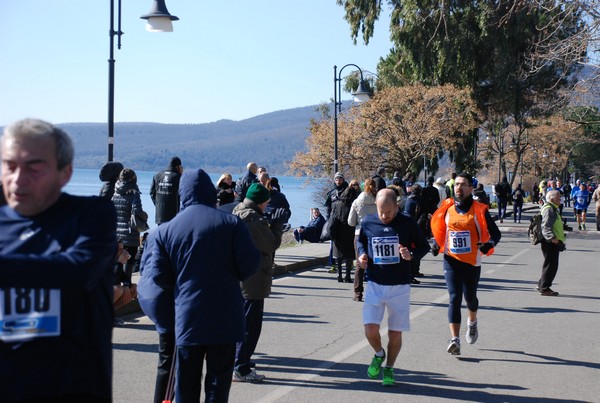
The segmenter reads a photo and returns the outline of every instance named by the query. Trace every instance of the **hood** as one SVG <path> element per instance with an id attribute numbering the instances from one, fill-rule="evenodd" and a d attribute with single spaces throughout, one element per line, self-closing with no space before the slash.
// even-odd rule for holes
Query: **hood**
<path id="1" fill-rule="evenodd" d="M 181 203 L 184 208 L 190 205 L 197 204 L 202 204 L 212 207 L 216 207 L 217 197 L 215 189 L 208 174 L 200 168 L 196 170 L 189 170 L 184 172 L 180 180 L 179 195 Z"/>
<path id="2" fill-rule="evenodd" d="M 115 188 L 115 193 L 122 195 L 130 193 L 140 193 L 139 189 L 136 183 L 132 181 L 122 181 L 118 180 L 116 183 Z"/>
<path id="3" fill-rule="evenodd" d="M 99 179 L 104 182 L 108 182 L 115 181 L 118 179 L 119 174 L 124 167 L 121 162 L 106 162 L 102 167 L 99 174 Z"/>
<path id="4" fill-rule="evenodd" d="M 243 221 L 247 221 L 251 217 L 259 218 L 262 217 L 261 211 L 255 202 L 251 200 L 246 198 L 234 208 L 232 213 L 240 217 Z"/>

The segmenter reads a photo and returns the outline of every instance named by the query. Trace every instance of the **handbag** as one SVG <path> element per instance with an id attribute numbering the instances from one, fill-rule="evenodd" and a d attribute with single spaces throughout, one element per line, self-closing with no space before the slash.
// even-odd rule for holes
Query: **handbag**
<path id="1" fill-rule="evenodd" d="M 134 213 L 131 214 L 130 225 L 131 229 L 136 231 L 140 233 L 142 233 L 149 230 L 149 227 L 146 220 L 144 220 L 139 217 Z"/>
<path id="2" fill-rule="evenodd" d="M 333 218 L 329 217 L 323 226 L 320 236 L 320 242 L 324 242 L 332 240 L 331 239 L 331 235 L 330 231 L 331 229 L 332 219 Z"/>

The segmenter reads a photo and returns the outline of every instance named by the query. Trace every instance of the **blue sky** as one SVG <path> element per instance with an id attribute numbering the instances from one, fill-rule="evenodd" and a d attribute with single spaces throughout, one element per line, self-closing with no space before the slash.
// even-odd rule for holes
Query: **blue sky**
<path id="1" fill-rule="evenodd" d="M 385 9 L 375 27 L 375 36 L 366 47 L 360 37 L 357 46 L 353 44 L 343 10 L 334 0 L 264 0 L 252 1 L 166 0 L 169 11 L 179 17 L 172 33 L 152 33 L 144 30 L 145 21 L 138 18 L 150 10 L 152 0 L 122 0 L 122 49 L 116 51 L 115 122 L 145 121 L 167 123 L 204 123 L 224 119 L 240 120 L 273 111 L 329 102 L 333 95 L 333 66 L 354 63 L 366 70 L 375 72 L 379 58 L 387 55 L 392 45 L 389 40 L 389 10 Z M 106 122 L 108 106 L 109 0 L 1 0 L 0 7 L 2 22 L 0 26 L 0 126 L 25 117 L 38 117 L 54 123 L 81 122 Z M 343 71 L 344 76 L 352 72 L 350 67 Z M 344 94 L 343 99 L 351 99 L 350 94 Z"/>

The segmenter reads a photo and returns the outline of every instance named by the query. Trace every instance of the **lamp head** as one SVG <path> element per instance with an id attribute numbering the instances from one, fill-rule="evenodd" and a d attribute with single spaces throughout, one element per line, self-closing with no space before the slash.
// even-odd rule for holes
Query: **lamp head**
<path id="1" fill-rule="evenodd" d="M 352 93 L 355 102 L 364 102 L 368 101 L 371 97 L 372 93 L 366 89 L 365 82 L 361 79 L 359 83 L 358 87 L 356 91 Z"/>
<path id="2" fill-rule="evenodd" d="M 152 32 L 172 32 L 173 30 L 172 21 L 176 21 L 180 19 L 179 18 L 170 14 L 167 8 L 164 0 L 154 0 L 152 7 L 149 13 L 141 16 L 140 18 L 147 20 L 146 30 Z"/>

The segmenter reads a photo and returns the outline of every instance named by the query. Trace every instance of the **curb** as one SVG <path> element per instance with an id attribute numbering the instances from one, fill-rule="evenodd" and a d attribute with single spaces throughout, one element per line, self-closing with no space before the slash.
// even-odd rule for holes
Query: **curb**
<path id="1" fill-rule="evenodd" d="M 280 276 L 285 274 L 304 270 L 309 269 L 313 267 L 327 264 L 329 260 L 328 256 L 323 257 L 313 258 L 306 259 L 296 262 L 283 265 L 275 265 L 273 269 L 273 277 Z"/>

